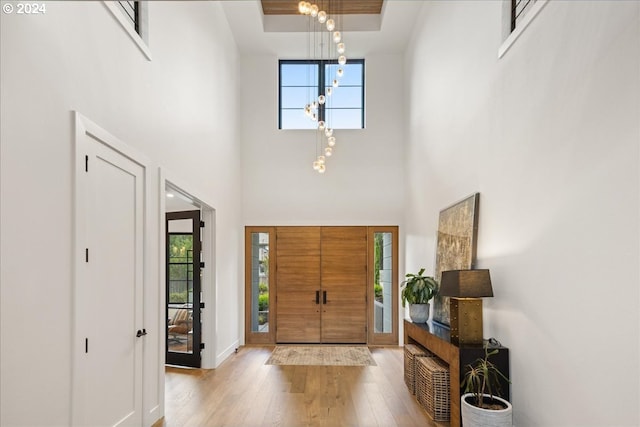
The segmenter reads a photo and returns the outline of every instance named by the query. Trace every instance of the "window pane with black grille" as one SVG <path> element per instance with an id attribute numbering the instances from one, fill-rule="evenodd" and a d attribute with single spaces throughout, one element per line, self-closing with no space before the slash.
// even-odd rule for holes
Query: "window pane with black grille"
<path id="1" fill-rule="evenodd" d="M 305 105 L 317 100 L 320 95 L 326 95 L 325 105 L 319 104 L 316 114 L 317 120 L 324 120 L 328 126 L 337 129 L 364 129 L 364 60 L 350 60 L 344 65 L 340 66 L 336 61 L 314 60 L 281 60 L 279 66 L 279 129 L 317 129 L 317 122 L 310 119 L 304 112 Z M 342 67 L 343 73 L 342 77 L 337 77 L 337 69 Z M 333 79 L 338 80 L 338 86 L 334 88 Z M 327 89 L 331 87 L 331 96 L 327 95 Z"/>
<path id="2" fill-rule="evenodd" d="M 117 1 L 126 16 L 137 33 L 140 34 L 140 8 L 139 1 Z"/>

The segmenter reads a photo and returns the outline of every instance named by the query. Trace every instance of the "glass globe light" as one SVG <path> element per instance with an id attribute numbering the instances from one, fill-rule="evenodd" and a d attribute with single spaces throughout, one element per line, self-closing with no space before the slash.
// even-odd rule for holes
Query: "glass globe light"
<path id="1" fill-rule="evenodd" d="M 333 129 L 328 127 L 325 130 L 325 136 L 330 137 L 333 135 Z"/>
<path id="2" fill-rule="evenodd" d="M 300 1 L 298 5 L 298 9 L 301 14 L 305 14 L 305 10 L 306 2 L 304 1 Z"/>
<path id="3" fill-rule="evenodd" d="M 337 72 L 336 73 L 338 77 L 342 77 L 344 73 L 344 72 L 343 68 L 338 68 Z"/>
<path id="4" fill-rule="evenodd" d="M 331 87 L 327 87 L 325 91 L 325 92 L 327 96 L 331 96 L 332 94 L 332 89 Z"/>
<path id="5" fill-rule="evenodd" d="M 322 131 L 325 129 L 325 122 L 321 120 L 319 121 L 318 122 L 318 128 L 321 132 Z"/>
<path id="6" fill-rule="evenodd" d="M 336 88 L 339 86 L 339 81 L 336 79 L 334 79 L 332 83 L 333 87 Z"/>
<path id="7" fill-rule="evenodd" d="M 319 164 L 324 165 L 325 163 L 325 156 L 320 155 L 319 157 L 318 155 L 318 160 Z"/>
<path id="8" fill-rule="evenodd" d="M 336 142 L 336 138 L 332 136 L 330 136 L 329 138 L 328 136 L 327 144 L 331 147 L 335 146 Z"/>
<path id="9" fill-rule="evenodd" d="M 316 110 L 318 107 L 318 103 L 317 101 L 313 101 L 313 103 L 311 105 L 312 110 Z"/>
<path id="10" fill-rule="evenodd" d="M 316 113 L 312 113 L 311 115 L 311 119 L 314 121 L 317 121 L 318 120 L 317 115 Z"/>
<path id="11" fill-rule="evenodd" d="M 347 61 L 346 56 L 342 55 L 341 54 L 338 58 L 338 63 L 341 65 L 345 65 Z"/>
<path id="12" fill-rule="evenodd" d="M 318 98 L 318 102 L 320 105 L 324 105 L 326 101 L 326 99 L 324 95 L 320 95 Z"/>
<path id="13" fill-rule="evenodd" d="M 330 147 L 326 147 L 325 150 L 325 154 L 328 158 L 329 157 L 332 155 L 332 148 Z"/>
<path id="14" fill-rule="evenodd" d="M 325 173 L 326 169 L 326 168 L 325 164 L 321 164 L 319 167 L 318 172 L 321 174 Z"/>
<path id="15" fill-rule="evenodd" d="M 319 9 L 317 5 L 313 4 L 310 9 L 310 14 L 312 17 L 316 17 L 318 14 Z"/>
<path id="16" fill-rule="evenodd" d="M 343 54 L 345 51 L 345 44 L 343 43 L 338 43 L 337 46 L 337 51 L 339 54 Z"/>
<path id="17" fill-rule="evenodd" d="M 317 160 L 313 162 L 313 169 L 317 171 L 319 170 L 320 164 Z"/>
<path id="18" fill-rule="evenodd" d="M 310 116 L 311 114 L 311 108 L 309 104 L 305 105 L 304 111 L 307 116 Z"/>
<path id="19" fill-rule="evenodd" d="M 326 27 L 328 31 L 333 31 L 335 28 L 335 21 L 331 18 L 326 21 Z"/>
<path id="20" fill-rule="evenodd" d="M 333 34 L 333 39 L 334 43 L 339 43 L 341 40 L 341 35 L 340 31 L 335 31 Z"/>
<path id="21" fill-rule="evenodd" d="M 308 15 L 310 14 L 311 10 L 311 4 L 310 2 L 306 2 L 305 5 L 305 14 Z"/>
<path id="22" fill-rule="evenodd" d="M 319 23 L 323 24 L 324 23 L 326 22 L 327 18 L 326 12 L 324 11 L 319 11 L 317 16 Z"/>

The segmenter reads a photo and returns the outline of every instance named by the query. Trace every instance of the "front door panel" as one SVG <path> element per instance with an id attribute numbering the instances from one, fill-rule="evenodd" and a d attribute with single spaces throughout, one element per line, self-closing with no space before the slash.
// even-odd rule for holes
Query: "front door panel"
<path id="1" fill-rule="evenodd" d="M 321 342 L 326 343 L 365 343 L 367 338 L 366 329 L 367 319 L 366 292 L 367 270 L 367 227 L 322 227 L 321 247 L 322 259 L 321 265 L 322 305 L 322 331 Z"/>
<path id="2" fill-rule="evenodd" d="M 320 227 L 277 227 L 276 281 L 277 285 L 277 318 L 276 341 L 283 343 L 292 342 L 307 343 L 315 343 L 320 342 Z"/>
<path id="3" fill-rule="evenodd" d="M 278 227 L 276 232 L 277 238 L 276 272 L 277 300 L 276 341 L 280 343 L 365 343 L 367 318 L 366 294 L 367 266 L 367 227 Z"/>

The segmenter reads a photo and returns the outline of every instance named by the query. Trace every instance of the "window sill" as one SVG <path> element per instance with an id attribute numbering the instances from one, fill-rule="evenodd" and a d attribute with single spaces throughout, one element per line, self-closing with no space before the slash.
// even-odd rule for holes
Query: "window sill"
<path id="1" fill-rule="evenodd" d="M 522 33 L 529 25 L 549 1 L 550 0 L 537 0 L 530 11 L 526 15 L 518 26 L 504 41 L 500 47 L 498 54 L 498 58 L 502 58 L 509 49 L 515 42 Z"/>
<path id="2" fill-rule="evenodd" d="M 135 30 L 126 19 L 123 14 L 119 9 L 115 1 L 109 0 L 103 2 L 104 4 L 114 17 L 120 24 L 140 50 L 146 58 L 150 61 L 152 60 L 151 53 L 149 48 L 146 43 Z"/>

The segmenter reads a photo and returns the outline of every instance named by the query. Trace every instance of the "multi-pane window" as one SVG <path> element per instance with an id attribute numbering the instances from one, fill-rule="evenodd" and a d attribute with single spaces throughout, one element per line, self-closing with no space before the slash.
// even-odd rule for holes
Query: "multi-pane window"
<path id="1" fill-rule="evenodd" d="M 515 29 L 522 20 L 527 13 L 532 9 L 534 4 L 537 0 L 511 0 L 511 31 L 514 31 Z"/>
<path id="2" fill-rule="evenodd" d="M 364 129 L 364 60 L 350 60 L 344 65 L 339 65 L 336 61 L 316 60 L 281 60 L 279 66 L 279 129 L 315 129 L 319 120 L 325 121 L 328 127 L 335 129 Z M 319 102 L 315 121 L 309 118 L 305 113 L 304 109 L 306 105 L 318 100 L 321 95 L 325 96 L 326 101 L 323 105 Z M 337 72 L 340 67 L 343 71 L 342 76 L 338 77 Z M 334 79 L 338 81 L 337 88 L 333 83 Z"/>
<path id="3" fill-rule="evenodd" d="M 123 0 L 117 2 L 124 13 L 125 17 L 127 18 L 127 22 L 130 22 L 136 33 L 141 34 L 140 29 L 140 2 L 138 1 Z"/>
<path id="4" fill-rule="evenodd" d="M 192 234 L 174 233 L 169 233 L 169 261 L 168 265 L 169 285 L 169 289 L 168 304 L 191 304 L 193 300 L 193 238 Z"/>

